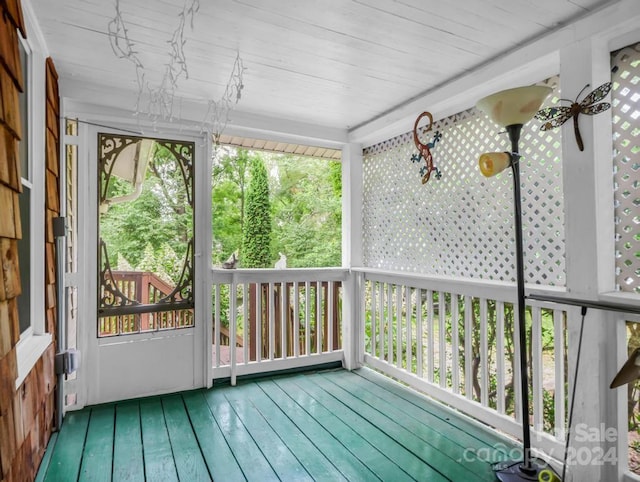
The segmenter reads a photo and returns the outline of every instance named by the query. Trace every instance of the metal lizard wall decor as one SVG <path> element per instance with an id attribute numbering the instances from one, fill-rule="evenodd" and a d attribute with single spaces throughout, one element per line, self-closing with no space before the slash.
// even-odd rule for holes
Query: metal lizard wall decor
<path id="1" fill-rule="evenodd" d="M 432 129 L 433 121 L 432 113 L 425 111 L 417 117 L 414 125 L 413 134 L 414 142 L 419 152 L 411 156 L 411 161 L 415 163 L 419 162 L 424 158 L 425 164 L 421 166 L 419 171 L 422 178 L 422 183 L 426 184 L 429 180 L 432 172 L 435 172 L 436 179 L 440 179 L 442 175 L 441 171 L 434 165 L 433 158 L 431 151 L 440 140 L 443 135 L 438 131 L 435 132 L 433 140 L 426 144 L 421 142 L 418 135 L 418 127 L 419 123 L 424 117 L 428 117 L 429 123 L 425 130 L 426 133 Z"/>

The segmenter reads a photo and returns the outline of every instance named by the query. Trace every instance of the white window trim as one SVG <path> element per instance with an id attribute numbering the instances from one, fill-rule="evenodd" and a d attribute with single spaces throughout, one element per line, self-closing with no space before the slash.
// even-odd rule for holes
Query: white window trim
<path id="1" fill-rule="evenodd" d="M 52 335 L 48 333 L 40 334 L 31 333 L 19 341 L 16 347 L 18 374 L 15 384 L 16 390 L 20 387 L 27 376 L 45 351 L 52 342 Z"/>
<path id="2" fill-rule="evenodd" d="M 29 103 L 27 107 L 29 119 L 29 130 L 27 139 L 22 141 L 28 143 L 30 170 L 30 178 L 28 182 L 31 188 L 31 214 L 30 218 L 31 240 L 31 253 L 45 253 L 45 149 L 46 126 L 45 122 L 46 102 L 44 85 L 46 85 L 45 68 L 45 57 L 40 49 L 36 47 L 31 38 L 25 39 L 18 37 L 27 53 L 28 60 L 26 85 L 24 87 L 28 94 Z M 46 332 L 45 293 L 45 277 L 42 257 L 32 256 L 29 282 L 31 286 L 30 304 L 31 314 L 31 326 L 21 336 L 16 346 L 17 370 L 18 374 L 15 385 L 18 389 L 53 340 L 52 334 Z M 26 16 L 27 30 L 32 31 L 31 19 Z"/>

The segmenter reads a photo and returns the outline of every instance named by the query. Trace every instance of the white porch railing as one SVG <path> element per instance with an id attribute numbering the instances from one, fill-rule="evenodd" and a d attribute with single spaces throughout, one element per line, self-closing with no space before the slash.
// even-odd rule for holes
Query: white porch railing
<path id="1" fill-rule="evenodd" d="M 406 383 L 455 408 L 514 437 L 521 438 L 521 397 L 516 367 L 519 354 L 517 326 L 514 320 L 515 287 L 503 283 L 432 278 L 363 269 L 357 271 L 360 300 L 362 362 Z M 527 302 L 528 325 L 531 416 L 533 445 L 559 458 L 564 451 L 564 433 L 566 424 L 567 374 L 566 312 L 541 302 Z"/>
<path id="2" fill-rule="evenodd" d="M 342 309 L 342 282 L 347 279 L 348 271 L 344 269 L 247 269 L 229 270 L 213 269 L 213 334 L 212 361 L 214 378 L 230 378 L 233 385 L 237 376 L 334 362 L 343 360 L 341 325 L 343 320 Z"/>

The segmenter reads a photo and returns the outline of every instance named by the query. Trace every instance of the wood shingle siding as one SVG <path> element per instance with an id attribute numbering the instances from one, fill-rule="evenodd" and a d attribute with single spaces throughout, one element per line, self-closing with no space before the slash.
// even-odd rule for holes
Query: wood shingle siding
<path id="1" fill-rule="evenodd" d="M 48 347 L 17 389 L 18 365 L 16 346 L 20 338 L 17 299 L 25 283 L 29 283 L 30 279 L 21 279 L 17 243 L 22 236 L 19 201 L 22 190 L 19 151 L 23 136 L 18 97 L 25 89 L 19 52 L 19 35 L 27 36 L 19 0 L 5 0 L 0 3 L 0 135 L 0 267 L 0 396 L 0 480 L 5 481 L 28 481 L 34 479 L 53 429 L 55 385 L 54 360 L 54 345 Z M 47 60 L 47 125 L 50 132 L 47 138 L 47 153 L 46 194 L 48 219 L 59 215 L 59 153 L 59 104 L 57 90 L 57 77 L 52 62 Z M 47 273 L 45 291 L 53 296 L 46 296 L 47 310 L 46 331 L 55 335 L 55 264 L 52 236 L 41 258 L 37 252 L 33 259 L 45 259 Z M 39 124 L 30 120 L 30 126 Z"/>

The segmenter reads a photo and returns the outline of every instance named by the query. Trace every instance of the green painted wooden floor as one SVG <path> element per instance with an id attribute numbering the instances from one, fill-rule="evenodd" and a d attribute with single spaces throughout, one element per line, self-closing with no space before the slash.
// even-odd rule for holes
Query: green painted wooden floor
<path id="1" fill-rule="evenodd" d="M 212 389 L 96 406 L 67 414 L 61 432 L 51 441 L 36 480 L 69 482 L 77 480 L 108 481 L 191 481 L 210 480 L 224 481 L 383 480 L 456 481 L 495 480 L 490 463 L 505 457 L 497 448 L 510 449 L 504 439 L 432 401 L 368 369 L 353 372 L 341 370 L 308 373 L 240 382 L 236 387 L 217 385 Z"/>

